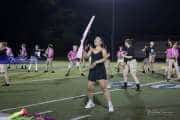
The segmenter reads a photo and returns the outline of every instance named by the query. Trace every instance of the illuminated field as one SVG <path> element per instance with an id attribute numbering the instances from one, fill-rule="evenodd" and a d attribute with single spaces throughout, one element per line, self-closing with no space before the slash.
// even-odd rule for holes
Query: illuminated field
<path id="1" fill-rule="evenodd" d="M 41 65 L 41 69 L 38 73 L 32 72 L 29 73 L 20 69 L 11 68 L 9 72 L 12 84 L 10 87 L 0 87 L 0 112 L 8 113 L 12 113 L 19 110 L 23 106 L 27 108 L 31 113 L 38 112 L 48 112 L 47 114 L 54 117 L 58 120 L 83 119 L 82 120 L 180 120 L 180 89 L 170 89 L 166 88 L 160 89 L 156 89 L 150 88 L 148 83 L 154 84 L 158 82 L 165 83 L 163 75 L 163 70 L 164 64 L 158 64 L 156 68 L 157 70 L 155 74 L 148 73 L 146 74 L 139 72 L 138 73 L 140 80 L 145 87 L 143 87 L 141 92 L 137 92 L 132 88 L 130 88 L 126 91 L 120 88 L 115 86 L 111 89 L 112 93 L 112 98 L 115 108 L 115 112 L 110 114 L 108 112 L 106 108 L 106 103 L 103 97 L 99 92 L 100 90 L 98 85 L 96 91 L 95 103 L 97 104 L 95 108 L 90 110 L 84 110 L 85 103 L 87 99 L 86 95 L 87 87 L 87 77 L 81 77 L 76 69 L 72 70 L 70 77 L 64 77 L 66 69 L 67 62 L 60 61 L 56 61 L 55 64 L 56 73 L 43 73 L 43 65 Z M 112 66 L 114 77 L 112 80 L 112 83 L 116 83 L 122 80 L 122 75 L 117 74 L 114 70 L 114 62 Z M 177 82 L 171 82 L 169 83 L 180 84 Z M 139 69 L 141 66 L 139 64 Z"/>

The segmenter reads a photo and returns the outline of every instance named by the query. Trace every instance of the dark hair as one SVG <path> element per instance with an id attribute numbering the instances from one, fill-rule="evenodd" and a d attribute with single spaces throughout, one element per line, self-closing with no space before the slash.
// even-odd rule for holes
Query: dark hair
<path id="1" fill-rule="evenodd" d="M 129 39 L 129 38 L 124 41 L 127 43 L 131 46 L 132 46 L 132 42 L 133 44 L 132 39 Z"/>
<path id="2" fill-rule="evenodd" d="M 97 38 L 99 38 L 100 39 L 102 43 L 101 46 L 101 47 L 105 48 L 106 47 L 105 44 L 104 38 L 103 40 L 100 36 L 96 36 L 95 40 Z"/>
<path id="3" fill-rule="evenodd" d="M 48 48 L 49 47 L 53 48 L 53 44 L 48 44 Z"/>
<path id="4" fill-rule="evenodd" d="M 145 46 L 150 46 L 150 44 L 148 43 L 146 43 Z"/>

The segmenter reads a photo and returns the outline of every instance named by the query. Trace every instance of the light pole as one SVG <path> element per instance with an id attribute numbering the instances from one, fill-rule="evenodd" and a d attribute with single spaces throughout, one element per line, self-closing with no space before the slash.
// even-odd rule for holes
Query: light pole
<path id="1" fill-rule="evenodd" d="M 112 26 L 111 39 L 111 59 L 114 60 L 114 46 L 115 32 L 115 0 L 112 0 Z"/>

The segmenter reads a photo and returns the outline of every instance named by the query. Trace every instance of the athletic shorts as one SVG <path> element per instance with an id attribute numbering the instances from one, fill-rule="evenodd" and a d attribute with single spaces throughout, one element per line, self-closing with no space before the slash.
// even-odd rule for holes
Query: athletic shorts
<path id="1" fill-rule="evenodd" d="M 80 62 L 78 61 L 70 61 L 68 67 L 69 69 L 73 67 L 79 67 L 80 66 Z"/>
<path id="2" fill-rule="evenodd" d="M 134 59 L 127 61 L 127 62 L 124 69 L 125 71 L 126 73 L 127 71 L 127 75 L 130 70 L 130 73 L 136 73 L 137 71 L 137 63 L 136 59 Z"/>
<path id="3" fill-rule="evenodd" d="M 155 61 L 155 55 L 150 55 L 149 57 L 149 61 L 150 63 L 154 63 Z"/>
<path id="4" fill-rule="evenodd" d="M 119 59 L 117 60 L 118 64 L 124 63 L 124 59 Z"/>
<path id="5" fill-rule="evenodd" d="M 0 64 L 0 73 L 6 73 L 7 71 L 7 65 L 5 64 Z"/>
<path id="6" fill-rule="evenodd" d="M 148 64 L 149 62 L 149 58 L 144 58 L 144 62 L 143 60 L 144 64 Z"/>
<path id="7" fill-rule="evenodd" d="M 53 58 L 47 58 L 47 62 L 52 62 L 53 60 Z"/>

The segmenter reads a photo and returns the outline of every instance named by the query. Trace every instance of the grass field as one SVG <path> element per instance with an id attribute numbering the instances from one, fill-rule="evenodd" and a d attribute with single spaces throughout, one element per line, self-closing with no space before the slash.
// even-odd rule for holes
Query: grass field
<path id="1" fill-rule="evenodd" d="M 90 110 L 85 110 L 84 107 L 87 100 L 86 94 L 87 90 L 87 77 L 81 77 L 77 70 L 73 70 L 68 78 L 64 76 L 66 70 L 67 62 L 60 61 L 56 61 L 54 66 L 57 72 L 53 73 L 43 73 L 43 70 L 40 70 L 38 73 L 32 72 L 29 73 L 23 70 L 13 68 L 9 70 L 9 74 L 11 79 L 12 85 L 9 87 L 0 87 L 0 112 L 7 113 L 12 113 L 19 110 L 22 107 L 26 107 L 31 113 L 38 112 L 47 112 L 49 115 L 54 117 L 58 120 L 80 120 L 78 119 L 87 120 L 180 120 L 180 89 L 154 89 L 149 87 L 147 83 L 164 82 L 162 67 L 165 65 L 160 63 L 156 65 L 157 72 L 154 74 L 149 73 L 145 74 L 138 72 L 138 76 L 142 84 L 148 86 L 143 87 L 141 92 L 137 92 L 132 88 L 130 88 L 126 91 L 120 88 L 116 87 L 111 89 L 113 103 L 115 107 L 115 113 L 108 113 L 106 107 L 106 103 L 97 85 L 96 90 L 95 103 L 97 104 L 95 108 Z M 110 81 L 115 82 L 123 81 L 122 76 L 113 71 L 114 78 Z M 44 68 L 42 64 L 40 69 Z M 139 69 L 141 66 L 139 63 Z M 131 77 L 129 81 L 132 81 Z M 112 69 L 114 65 L 113 63 Z"/>

